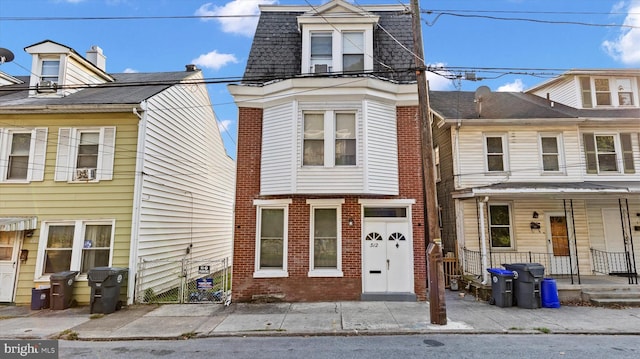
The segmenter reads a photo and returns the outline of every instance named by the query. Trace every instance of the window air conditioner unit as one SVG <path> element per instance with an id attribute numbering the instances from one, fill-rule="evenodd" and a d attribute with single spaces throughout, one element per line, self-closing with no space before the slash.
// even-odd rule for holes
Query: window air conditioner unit
<path id="1" fill-rule="evenodd" d="M 52 93 L 57 91 L 57 83 L 52 81 L 40 81 L 37 85 L 37 92 L 44 93 Z"/>
<path id="2" fill-rule="evenodd" d="M 87 181 L 94 180 L 96 177 L 96 169 L 92 168 L 77 168 L 76 171 L 75 180 L 80 181 Z"/>
<path id="3" fill-rule="evenodd" d="M 314 72 L 315 74 L 328 73 L 329 71 L 329 66 L 326 64 L 315 64 L 314 67 Z"/>

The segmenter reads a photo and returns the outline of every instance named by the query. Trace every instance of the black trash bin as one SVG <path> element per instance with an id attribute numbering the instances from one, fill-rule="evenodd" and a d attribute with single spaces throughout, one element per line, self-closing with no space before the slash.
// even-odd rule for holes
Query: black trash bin
<path id="1" fill-rule="evenodd" d="M 541 296 L 540 285 L 544 275 L 544 266 L 538 263 L 513 263 L 511 264 L 502 264 L 506 269 L 517 273 L 514 279 L 514 296 L 517 306 L 522 308 L 535 309 L 541 307 Z"/>
<path id="2" fill-rule="evenodd" d="M 90 309 L 90 313 L 99 313 L 110 314 L 121 308 L 122 304 L 120 300 L 120 293 L 122 285 L 126 280 L 128 272 L 128 268 L 109 267 L 96 267 L 89 270 L 87 274 L 88 280 L 91 287 Z"/>
<path id="3" fill-rule="evenodd" d="M 47 288 L 32 288 L 31 306 L 30 309 L 33 310 L 37 310 L 46 309 L 50 307 L 50 288 L 46 287 Z"/>
<path id="4" fill-rule="evenodd" d="M 77 271 L 66 271 L 55 273 L 50 275 L 50 280 L 51 310 L 61 310 L 69 308 L 75 304 L 75 300 L 73 298 L 73 286 L 75 282 L 75 279 L 78 273 Z"/>
<path id="5" fill-rule="evenodd" d="M 509 270 L 498 268 L 488 268 L 487 271 L 491 274 L 492 296 L 490 300 L 490 304 L 494 304 L 500 307 L 511 307 L 513 304 L 513 284 L 514 272 Z"/>

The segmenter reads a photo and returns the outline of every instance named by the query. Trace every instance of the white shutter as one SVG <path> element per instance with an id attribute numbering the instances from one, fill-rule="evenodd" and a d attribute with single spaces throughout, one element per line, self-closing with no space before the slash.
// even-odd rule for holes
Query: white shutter
<path id="1" fill-rule="evenodd" d="M 69 180 L 69 174 L 71 173 L 71 169 L 75 167 L 75 166 L 71 164 L 70 154 L 71 152 L 70 144 L 71 128 L 60 128 L 58 136 L 57 154 L 56 161 L 55 174 L 54 181 L 65 181 Z"/>
<path id="2" fill-rule="evenodd" d="M 32 145 L 33 151 L 30 158 L 32 159 L 29 164 L 29 168 L 31 175 L 31 181 L 43 181 L 44 177 L 44 171 L 46 155 L 47 142 L 47 138 L 48 128 L 36 128 L 33 132 L 33 138 Z"/>
<path id="3" fill-rule="evenodd" d="M 8 129 L 0 128 L 0 182 L 5 181 L 7 173 L 8 165 L 8 153 L 9 149 L 8 133 Z"/>
<path id="4" fill-rule="evenodd" d="M 115 135 L 116 127 L 107 127 L 103 129 L 103 141 L 100 147 L 100 151 L 99 155 L 100 159 L 100 167 L 97 174 L 98 180 L 112 180 L 113 176 L 114 157 L 115 149 Z"/>

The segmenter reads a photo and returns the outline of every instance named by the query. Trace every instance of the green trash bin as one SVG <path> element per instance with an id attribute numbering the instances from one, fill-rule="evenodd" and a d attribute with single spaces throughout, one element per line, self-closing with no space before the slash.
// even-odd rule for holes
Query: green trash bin
<path id="1" fill-rule="evenodd" d="M 87 274 L 89 286 L 91 286 L 90 313 L 99 313 L 110 314 L 121 308 L 122 304 L 120 300 L 120 293 L 122 285 L 126 280 L 128 273 L 128 268 L 108 267 L 96 267 L 89 270 Z"/>

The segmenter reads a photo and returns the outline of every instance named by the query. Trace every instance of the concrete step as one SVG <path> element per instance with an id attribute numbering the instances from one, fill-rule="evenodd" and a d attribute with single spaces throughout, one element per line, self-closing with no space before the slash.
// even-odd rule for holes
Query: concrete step
<path id="1" fill-rule="evenodd" d="M 589 302 L 593 305 L 597 306 L 606 307 L 616 307 L 620 306 L 625 307 L 640 307 L 640 298 L 626 298 L 628 299 L 620 298 L 591 298 Z"/>
<path id="2" fill-rule="evenodd" d="M 595 298 L 602 299 L 640 299 L 640 292 L 636 291 L 608 290 L 610 291 L 599 291 L 595 292 L 591 291 L 584 291 L 583 294 L 591 299 Z"/>

